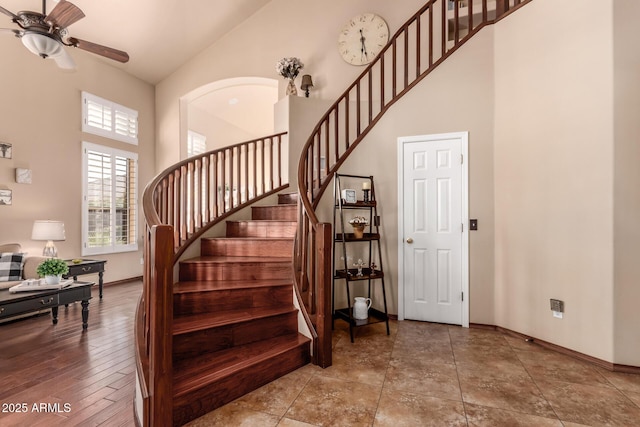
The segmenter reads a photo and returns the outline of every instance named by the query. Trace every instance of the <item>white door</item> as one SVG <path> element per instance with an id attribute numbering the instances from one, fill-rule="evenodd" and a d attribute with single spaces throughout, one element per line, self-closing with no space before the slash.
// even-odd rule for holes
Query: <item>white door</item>
<path id="1" fill-rule="evenodd" d="M 466 226 L 468 222 L 467 191 L 467 133 L 448 134 L 399 138 L 399 237 L 400 241 L 399 256 L 399 312 L 400 318 L 468 326 L 468 235 Z"/>

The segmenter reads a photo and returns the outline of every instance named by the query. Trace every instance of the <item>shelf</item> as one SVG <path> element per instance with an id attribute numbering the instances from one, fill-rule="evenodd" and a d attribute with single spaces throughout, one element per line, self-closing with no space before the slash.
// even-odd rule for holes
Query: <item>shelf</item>
<path id="1" fill-rule="evenodd" d="M 354 234 L 350 233 L 342 234 L 344 233 L 338 233 L 335 237 L 335 242 L 342 242 L 343 240 L 347 242 L 370 241 L 380 240 L 380 233 L 364 233 L 363 238 L 356 238 Z"/>
<path id="2" fill-rule="evenodd" d="M 373 275 L 370 268 L 362 268 L 363 276 L 357 276 L 357 268 L 353 269 L 348 269 L 349 275 L 343 270 L 345 269 L 337 270 L 334 277 L 337 279 L 346 279 L 349 281 L 357 281 L 373 279 L 379 279 L 384 277 L 383 271 L 378 270 L 374 270 Z"/>
<path id="3" fill-rule="evenodd" d="M 364 201 L 358 201 L 354 203 L 342 203 L 342 208 L 345 209 L 366 209 L 374 207 L 376 207 L 376 201 L 370 201 L 365 203 Z M 335 206 L 339 206 L 337 202 Z"/>
<path id="4" fill-rule="evenodd" d="M 376 309 L 371 308 L 367 311 L 369 315 L 367 319 L 354 319 L 350 316 L 352 309 L 346 308 L 335 310 L 334 317 L 340 319 L 344 320 L 349 323 L 353 326 L 364 326 L 377 323 L 385 322 L 388 320 L 388 316 L 384 313 Z"/>

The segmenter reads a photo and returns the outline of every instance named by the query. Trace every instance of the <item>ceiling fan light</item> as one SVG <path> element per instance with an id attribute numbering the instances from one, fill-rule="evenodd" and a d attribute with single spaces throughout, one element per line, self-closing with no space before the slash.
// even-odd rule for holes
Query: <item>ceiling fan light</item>
<path id="1" fill-rule="evenodd" d="M 63 47 L 58 41 L 44 34 L 30 32 L 23 35 L 21 38 L 23 45 L 33 53 L 44 58 L 53 57 L 61 54 Z"/>

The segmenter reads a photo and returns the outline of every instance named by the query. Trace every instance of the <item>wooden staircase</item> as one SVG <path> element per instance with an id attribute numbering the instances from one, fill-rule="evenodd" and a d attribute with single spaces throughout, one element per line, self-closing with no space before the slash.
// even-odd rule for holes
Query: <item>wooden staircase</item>
<path id="1" fill-rule="evenodd" d="M 252 206 L 252 221 L 226 221 L 226 238 L 201 238 L 201 256 L 179 262 L 179 282 L 174 286 L 173 371 L 173 425 L 182 425 L 308 363 L 310 359 L 310 339 L 298 333 L 298 312 L 293 303 L 292 257 L 294 236 L 296 228 L 296 195 L 279 195 L 277 206 Z"/>

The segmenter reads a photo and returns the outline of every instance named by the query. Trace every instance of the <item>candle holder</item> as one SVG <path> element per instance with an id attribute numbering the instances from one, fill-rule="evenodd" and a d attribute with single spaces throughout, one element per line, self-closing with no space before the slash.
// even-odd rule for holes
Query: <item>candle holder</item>
<path id="1" fill-rule="evenodd" d="M 369 201 L 369 189 L 363 189 L 363 201 L 366 203 L 370 202 Z"/>

